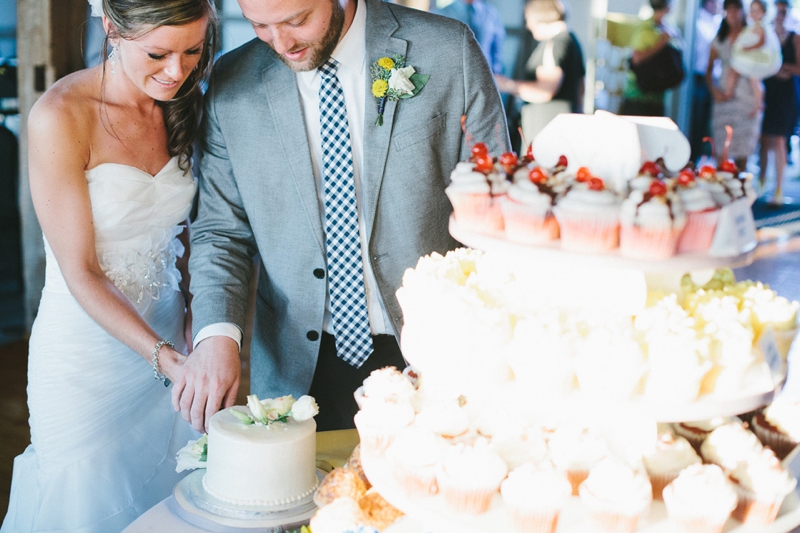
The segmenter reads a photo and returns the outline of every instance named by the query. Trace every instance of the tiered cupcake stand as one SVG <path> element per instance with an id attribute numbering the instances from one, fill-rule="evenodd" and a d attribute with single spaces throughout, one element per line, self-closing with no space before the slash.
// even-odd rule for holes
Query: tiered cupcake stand
<path id="1" fill-rule="evenodd" d="M 654 284 L 667 288 L 675 286 L 683 273 L 712 270 L 724 266 L 744 266 L 753 260 L 755 246 L 742 248 L 742 254 L 730 257 L 717 258 L 702 254 L 684 255 L 661 261 L 630 260 L 616 253 L 594 255 L 566 252 L 555 246 L 532 246 L 510 243 L 499 237 L 483 235 L 462 230 L 455 220 L 451 220 L 450 231 L 454 238 L 465 245 L 505 259 L 527 265 L 545 279 L 571 269 L 569 279 L 574 281 L 575 272 L 583 272 L 589 279 L 610 279 L 607 283 L 594 282 L 595 296 L 608 303 L 610 298 L 620 300 L 619 284 L 628 284 L 627 298 L 634 300 L 643 298 L 641 291 Z M 504 507 L 500 493 L 496 494 L 489 511 L 476 516 L 460 514 L 448 508 L 441 495 L 421 496 L 406 493 L 395 481 L 383 457 L 362 454 L 362 462 L 367 476 L 384 498 L 406 514 L 385 533 L 466 533 L 516 531 Z M 704 397 L 688 404 L 629 402 L 618 410 L 634 417 L 645 415 L 658 422 L 692 421 L 746 413 L 769 404 L 782 386 L 786 376 L 786 364 L 774 359 L 764 364 L 763 375 L 751 381 L 751 386 L 735 398 L 711 399 Z M 796 491 L 786 497 L 776 520 L 768 526 L 746 526 L 731 518 L 726 524 L 724 532 L 787 533 L 800 530 L 800 500 Z M 562 511 L 556 533 L 595 533 L 596 530 L 577 496 L 572 496 Z M 640 520 L 637 529 L 638 533 L 680 533 L 683 529 L 668 518 L 663 502 L 654 500 L 647 515 Z M 559 298 L 560 294 L 557 287 L 554 293 L 543 297 Z M 586 286 L 574 294 L 586 294 Z M 547 283 L 542 285 L 559 287 L 559 283 Z M 552 398 L 553 406 L 561 400 Z M 800 469 L 793 468 L 796 477 Z"/>

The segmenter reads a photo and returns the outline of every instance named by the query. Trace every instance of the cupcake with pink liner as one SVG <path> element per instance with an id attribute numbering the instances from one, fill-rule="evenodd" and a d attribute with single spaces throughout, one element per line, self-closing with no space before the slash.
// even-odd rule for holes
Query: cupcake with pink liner
<path id="1" fill-rule="evenodd" d="M 571 492 L 571 486 L 562 472 L 558 471 L 550 463 L 543 463 L 536 465 L 530 463 L 512 470 L 501 486 L 501 493 L 504 504 L 518 529 L 527 533 L 552 533 L 556 530 L 560 513 L 570 496 Z"/>
<path id="2" fill-rule="evenodd" d="M 559 238 L 559 229 L 558 224 L 552 212 L 552 207 L 557 194 L 554 180 L 541 166 L 531 169 L 527 179 L 517 180 L 509 187 L 507 195 L 503 199 L 501 205 L 505 222 L 506 237 L 511 241 L 529 244 L 539 244 L 549 242 Z"/>
<path id="3" fill-rule="evenodd" d="M 612 457 L 605 459 L 591 470 L 588 477 L 579 487 L 580 498 L 596 526 L 604 533 L 634 533 L 641 517 L 648 512 L 652 499 L 652 489 L 646 474 L 635 470 L 625 463 Z"/>
<path id="4" fill-rule="evenodd" d="M 662 259 L 675 255 L 679 238 L 686 223 L 686 219 L 682 203 L 676 195 L 668 191 L 667 186 L 661 180 L 653 180 L 646 191 L 634 189 L 622 203 L 620 214 L 620 253 L 627 257 L 643 259 Z"/>
<path id="5" fill-rule="evenodd" d="M 755 434 L 745 428 L 741 422 L 730 422 L 713 430 L 707 437 L 701 446 L 700 453 L 705 462 L 716 464 L 722 467 L 724 471 L 729 472 L 735 469 L 741 462 L 747 462 L 760 453 L 763 447 Z"/>
<path id="6" fill-rule="evenodd" d="M 782 460 L 791 453 L 800 442 L 800 400 L 780 397 L 762 411 L 754 416 L 751 425 L 752 429 L 763 444 L 773 450 L 778 459 Z"/>
<path id="7" fill-rule="evenodd" d="M 701 459 L 685 438 L 679 436 L 675 436 L 670 432 L 660 433 L 656 445 L 655 450 L 643 456 L 643 461 L 652 486 L 653 499 L 662 500 L 662 492 L 665 487 L 676 478 L 683 469 L 691 465 L 702 463 Z"/>
<path id="8" fill-rule="evenodd" d="M 728 477 L 732 482 L 737 494 L 738 502 L 732 516 L 746 525 L 765 525 L 774 521 L 785 497 L 794 490 L 797 482 L 781 465 L 774 453 L 766 448 L 744 461 L 739 462 L 734 470 L 729 473 Z"/>
<path id="9" fill-rule="evenodd" d="M 440 462 L 445 452 L 447 445 L 441 437 L 428 430 L 415 426 L 411 426 L 400 433 L 386 450 L 387 461 L 397 481 L 409 495 L 417 495 L 428 496 L 438 493 L 436 477 Z"/>
<path id="10" fill-rule="evenodd" d="M 506 464 L 503 460 L 491 447 L 487 441 L 480 439 L 471 445 L 458 444 L 448 448 L 437 473 L 437 482 L 440 494 L 453 512 L 475 515 L 486 512 L 490 507 L 494 496 L 498 491 L 508 472 Z"/>
<path id="11" fill-rule="evenodd" d="M 678 243 L 678 253 L 706 252 L 710 247 L 713 239 L 720 213 L 719 207 L 708 190 L 700 187 L 693 171 L 684 168 L 680 173 L 676 181 L 676 192 L 682 202 L 686 216 L 686 223 Z"/>
<path id="12" fill-rule="evenodd" d="M 487 175 L 477 171 L 473 162 L 459 162 L 450 177 L 450 182 L 445 191 L 453 207 L 455 219 L 464 230 L 486 233 L 499 232 L 505 228 L 499 200 L 501 185 L 496 185 L 489 179 Z"/>
<path id="13" fill-rule="evenodd" d="M 602 436 L 589 428 L 573 424 L 565 424 L 556 429 L 548 441 L 549 458 L 557 468 L 566 473 L 567 477 L 571 484 L 573 495 L 578 495 L 580 485 L 588 476 L 591 469 L 609 455 L 608 444 Z"/>
<path id="14" fill-rule="evenodd" d="M 737 498 L 734 488 L 719 466 L 713 465 L 694 464 L 681 471 L 674 481 L 664 488 L 663 497 L 669 518 L 681 524 L 685 533 L 720 533 L 732 511 L 736 506 Z"/>
<path id="15" fill-rule="evenodd" d="M 378 455 L 382 454 L 398 434 L 414 421 L 415 412 L 410 402 L 400 402 L 388 401 L 382 402 L 374 401 L 365 403 L 363 407 L 354 415 L 354 422 L 358 432 L 362 451 L 367 454 Z"/>
<path id="16" fill-rule="evenodd" d="M 606 187 L 602 179 L 593 176 L 586 182 L 573 184 L 566 194 L 557 202 L 553 209 L 560 228 L 562 247 L 566 250 L 585 252 L 606 252 L 616 248 L 619 240 L 619 214 L 620 200 L 614 192 Z"/>

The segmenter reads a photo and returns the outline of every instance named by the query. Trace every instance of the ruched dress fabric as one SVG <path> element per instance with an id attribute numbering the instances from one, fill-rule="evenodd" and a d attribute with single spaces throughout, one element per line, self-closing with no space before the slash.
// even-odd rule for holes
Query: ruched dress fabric
<path id="1" fill-rule="evenodd" d="M 28 400 L 32 444 L 14 461 L 9 509 L 2 526 L 1 533 L 54 532 L 117 533 L 170 493 L 183 474 L 175 473 L 177 450 L 199 436 L 171 407 L 171 388 L 154 378 L 153 369 L 147 361 L 103 330 L 71 295 L 49 245 L 46 241 L 46 282 L 29 343 Z M 174 260 L 184 252 L 176 237 L 183 229 L 177 225 L 188 217 L 197 185 L 190 172 L 182 171 L 175 157 L 155 177 L 133 167 L 108 162 L 86 172 L 95 228 L 96 248 L 101 267 L 161 337 L 173 341 L 177 350 L 183 350 L 184 299 L 178 288 L 180 277 Z"/>
<path id="2" fill-rule="evenodd" d="M 740 76 L 734 88 L 733 98 L 723 102 L 714 102 L 712 109 L 712 131 L 717 157 L 721 156 L 724 149 L 727 134 L 725 126 L 731 125 L 733 132 L 728 156 L 733 159 L 747 158 L 754 152 L 760 135 L 761 115 L 760 111 L 753 113 L 756 105 L 756 98 L 749 80 L 745 76 Z M 729 35 L 721 44 L 717 37 L 712 43 L 712 48 L 716 50 L 722 67 L 720 76 L 716 83 L 723 91 L 730 67 L 732 43 Z"/>

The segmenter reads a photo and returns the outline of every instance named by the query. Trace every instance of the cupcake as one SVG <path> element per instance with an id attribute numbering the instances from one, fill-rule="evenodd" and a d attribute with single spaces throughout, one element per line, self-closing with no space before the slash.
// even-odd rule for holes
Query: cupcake
<path id="1" fill-rule="evenodd" d="M 646 259 L 660 259 L 673 256 L 676 252 L 678 240 L 686 223 L 686 219 L 681 202 L 677 196 L 669 192 L 662 181 L 654 180 L 646 191 L 634 190 L 622 204 L 620 214 L 620 253 L 627 257 Z"/>
<path id="2" fill-rule="evenodd" d="M 354 418 L 354 422 L 358 431 L 362 452 L 366 454 L 377 455 L 382 454 L 400 432 L 412 422 L 415 416 L 414 410 L 409 402 L 370 402 L 357 412 Z"/>
<path id="3" fill-rule="evenodd" d="M 410 379 L 403 374 L 395 367 L 385 367 L 371 372 L 369 376 L 363 381 L 363 385 L 355 393 L 356 399 L 359 407 L 363 407 L 365 402 L 384 402 L 388 401 L 405 402 L 410 401 L 415 392 L 415 388 Z"/>
<path id="4" fill-rule="evenodd" d="M 773 451 L 779 460 L 784 460 L 800 442 L 800 401 L 781 398 L 777 399 L 762 411 L 754 416 L 751 425 L 759 440 Z"/>
<path id="5" fill-rule="evenodd" d="M 505 506 L 518 529 L 527 533 L 553 533 L 557 527 L 559 515 L 571 494 L 571 485 L 562 472 L 558 471 L 547 462 L 540 465 L 526 464 L 511 471 L 501 486 L 501 495 Z"/>
<path id="6" fill-rule="evenodd" d="M 636 191 L 647 192 L 653 182 L 663 179 L 663 170 L 656 162 L 650 161 L 646 161 L 640 169 L 636 177 L 628 181 L 628 187 L 629 191 Z"/>
<path id="7" fill-rule="evenodd" d="M 683 469 L 691 465 L 701 463 L 701 459 L 685 438 L 678 436 L 674 436 L 670 431 L 659 435 L 654 451 L 644 456 L 643 461 L 652 486 L 653 499 L 662 499 L 662 492 L 665 486 L 674 480 Z"/>
<path id="8" fill-rule="evenodd" d="M 504 218 L 506 236 L 508 240 L 529 244 L 538 244 L 556 240 L 559 236 L 559 227 L 551 209 L 557 193 L 552 179 L 545 170 L 540 167 L 531 169 L 527 179 L 517 180 L 509 187 L 507 195 L 503 199 L 501 206 Z"/>
<path id="9" fill-rule="evenodd" d="M 633 469 L 624 463 L 614 458 L 606 458 L 591 470 L 588 477 L 580 486 L 579 495 L 590 516 L 601 531 L 609 533 L 633 533 L 641 517 L 647 513 L 652 499 L 652 488 L 646 475 Z"/>
<path id="10" fill-rule="evenodd" d="M 587 182 L 574 184 L 565 195 L 558 201 L 553 210 L 560 227 L 562 247 L 567 250 L 586 252 L 601 252 L 613 250 L 617 247 L 619 238 L 619 199 L 614 192 L 606 188 L 603 180 L 597 177 L 591 177 Z"/>
<path id="11" fill-rule="evenodd" d="M 732 481 L 737 494 L 738 502 L 732 516 L 746 525 L 765 525 L 774 521 L 786 495 L 793 491 L 796 485 L 796 480 L 781 465 L 774 453 L 768 449 L 762 449 L 759 453 L 755 454 L 746 461 L 739 462 L 736 468 L 729 473 L 729 479 Z"/>
<path id="12" fill-rule="evenodd" d="M 465 433 L 469 427 L 469 418 L 459 404 L 457 400 L 434 400 L 425 404 L 417 415 L 414 425 L 418 427 L 427 429 L 432 432 L 444 438 L 452 438 L 457 437 Z"/>
<path id="13" fill-rule="evenodd" d="M 737 502 L 735 490 L 719 466 L 695 464 L 684 469 L 663 491 L 663 498 L 669 517 L 683 526 L 685 533 L 720 533 Z"/>
<path id="14" fill-rule="evenodd" d="M 678 243 L 678 253 L 705 252 L 710 248 L 719 218 L 720 210 L 709 191 L 700 187 L 693 171 L 689 169 L 683 169 L 679 174 L 675 182 L 675 191 L 683 205 L 686 217 L 686 223 Z"/>
<path id="15" fill-rule="evenodd" d="M 732 417 L 715 417 L 711 419 L 688 422 L 672 423 L 672 429 L 676 434 L 685 438 L 699 454 L 702 444 L 706 438 L 714 429 L 734 420 Z"/>
<path id="16" fill-rule="evenodd" d="M 572 495 L 578 495 L 580 484 L 588 477 L 590 470 L 608 455 L 608 446 L 606 441 L 598 434 L 588 428 L 570 424 L 565 424 L 556 429 L 548 441 L 549 456 L 555 466 L 566 473 L 572 487 Z"/>
<path id="17" fill-rule="evenodd" d="M 747 462 L 760 453 L 763 448 L 757 437 L 739 422 L 731 422 L 712 430 L 701 446 L 700 453 L 704 461 L 719 465 L 727 472 L 734 470 L 740 463 Z"/>
<path id="18" fill-rule="evenodd" d="M 729 204 L 739 197 L 743 197 L 745 195 L 740 187 L 729 188 L 730 180 L 734 178 L 735 166 L 732 168 L 715 169 L 709 165 L 701 167 L 699 174 L 699 186 L 710 193 L 715 203 L 721 207 Z"/>
<path id="19" fill-rule="evenodd" d="M 507 466 L 500 456 L 492 450 L 489 444 L 484 441 L 478 441 L 473 446 L 461 445 L 452 446 L 446 451 L 437 475 L 437 482 L 440 493 L 449 507 L 455 512 L 476 515 L 489 510 L 493 498 L 508 473 Z"/>
<path id="20" fill-rule="evenodd" d="M 388 448 L 386 452 L 387 459 L 395 478 L 408 495 L 425 496 L 435 494 L 438 490 L 436 475 L 439 465 L 447 446 L 442 438 L 427 430 L 412 426 L 399 434 Z"/>
<path id="21" fill-rule="evenodd" d="M 459 162 L 450 177 L 450 182 L 445 191 L 453 207 L 455 219 L 464 230 L 484 233 L 501 232 L 504 227 L 503 217 L 500 206 L 499 197 L 502 193 L 502 182 L 493 182 L 487 175 L 477 170 L 477 164 L 469 162 Z"/>

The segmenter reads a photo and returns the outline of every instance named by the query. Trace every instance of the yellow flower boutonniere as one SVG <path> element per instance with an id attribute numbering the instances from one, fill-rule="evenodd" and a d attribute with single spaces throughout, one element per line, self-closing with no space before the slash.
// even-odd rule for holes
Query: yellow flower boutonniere
<path id="1" fill-rule="evenodd" d="M 378 99 L 378 116 L 375 124 L 380 127 L 383 123 L 383 114 L 386 102 L 395 100 L 411 98 L 419 93 L 429 80 L 430 75 L 417 73 L 414 67 L 405 65 L 405 56 L 394 56 L 394 58 L 382 57 L 370 66 L 370 71 L 372 82 L 371 91 L 374 97 Z"/>

